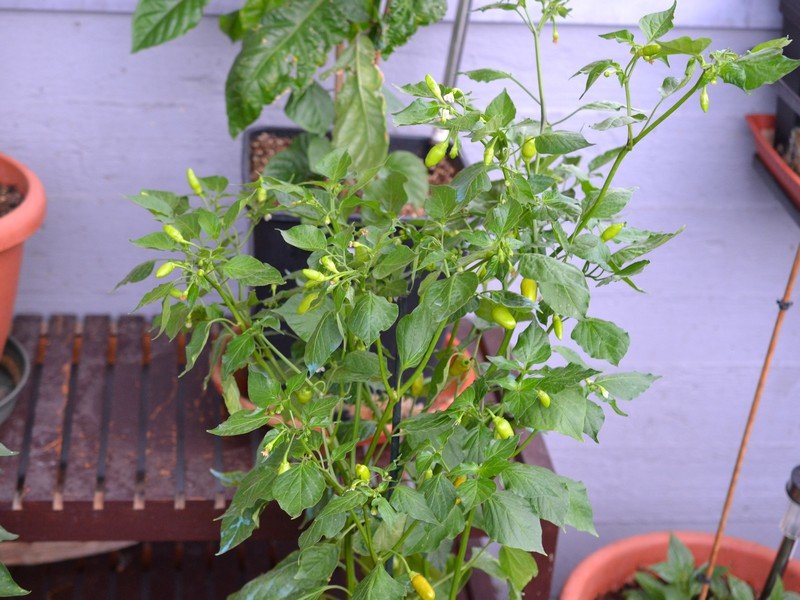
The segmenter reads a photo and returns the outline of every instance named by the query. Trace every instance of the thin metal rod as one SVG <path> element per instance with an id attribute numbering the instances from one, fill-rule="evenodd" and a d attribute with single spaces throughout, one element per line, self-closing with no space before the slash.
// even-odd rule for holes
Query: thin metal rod
<path id="1" fill-rule="evenodd" d="M 758 600 L 768 600 L 775 585 L 779 577 L 782 577 L 786 569 L 788 563 L 793 553 L 796 541 L 788 537 L 784 537 L 780 545 L 771 569 L 760 596 Z"/>
<path id="2" fill-rule="evenodd" d="M 454 87 L 457 80 L 457 76 L 461 63 L 472 4 L 472 0 L 462 0 L 458 3 L 457 10 L 452 32 L 443 83 L 448 87 Z"/>
<path id="3" fill-rule="evenodd" d="M 732 474 L 723 508 L 706 570 L 702 589 L 700 595 L 700 600 L 706 600 L 709 590 L 710 580 L 716 565 L 722 539 L 726 526 L 739 476 L 759 407 L 781 329 L 788 308 L 791 304 L 792 291 L 800 268 L 800 246 L 798 246 L 783 297 L 778 303 L 779 309 L 750 410 Z"/>

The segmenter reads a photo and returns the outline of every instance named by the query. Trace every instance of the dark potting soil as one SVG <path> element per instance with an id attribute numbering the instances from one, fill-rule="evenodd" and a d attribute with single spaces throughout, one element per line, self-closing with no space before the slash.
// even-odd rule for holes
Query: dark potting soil
<path id="1" fill-rule="evenodd" d="M 268 132 L 262 132 L 250 141 L 251 154 L 250 175 L 251 182 L 257 180 L 266 165 L 273 156 L 288 147 L 292 141 L 290 137 L 279 136 Z M 442 185 L 451 182 L 458 171 L 456 164 L 446 157 L 430 173 L 428 179 L 431 185 Z M 406 205 L 400 216 L 420 216 L 425 213 L 419 208 L 412 205 Z"/>
<path id="2" fill-rule="evenodd" d="M 24 196 L 15 186 L 11 185 L 0 184 L 0 217 L 1 217 L 9 213 L 20 205 L 24 201 Z"/>
<path id="3" fill-rule="evenodd" d="M 628 582 L 622 587 L 616 590 L 611 591 L 601 595 L 597 597 L 597 600 L 625 600 L 625 592 L 633 590 L 640 589 L 640 586 L 634 582 Z"/>

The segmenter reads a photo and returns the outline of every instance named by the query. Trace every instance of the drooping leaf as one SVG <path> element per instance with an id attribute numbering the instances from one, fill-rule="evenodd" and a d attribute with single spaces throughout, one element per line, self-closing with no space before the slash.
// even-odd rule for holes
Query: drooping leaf
<path id="1" fill-rule="evenodd" d="M 304 359 L 309 373 L 313 373 L 322 366 L 329 359 L 331 355 L 342 343 L 342 336 L 337 324 L 336 315 L 332 312 L 326 312 L 324 316 L 320 319 L 314 331 L 309 338 L 306 345 Z"/>
<path id="2" fill-rule="evenodd" d="M 553 310 L 562 315 L 580 318 L 584 316 L 589 304 L 589 290 L 582 272 L 575 266 L 562 262 L 554 258 L 539 254 L 528 254 L 522 257 L 519 265 L 520 273 L 525 277 L 537 281 L 542 297 Z"/>
<path id="3" fill-rule="evenodd" d="M 588 318 L 580 321 L 572 331 L 571 338 L 592 358 L 607 360 L 616 366 L 627 352 L 630 340 L 629 335 L 623 330 L 612 322 L 594 318 Z"/>
<path id="4" fill-rule="evenodd" d="M 133 15 L 132 24 L 132 51 L 136 52 L 143 49 L 161 44 L 184 34 L 196 26 L 201 20 L 204 8 L 209 0 L 139 0 Z"/>
<path id="5" fill-rule="evenodd" d="M 348 49 L 351 56 L 346 73 L 344 83 L 336 100 L 336 116 L 334 124 L 333 143 L 335 147 L 346 149 L 357 171 L 363 171 L 381 163 L 386 159 L 388 148 L 388 137 L 385 114 L 385 100 L 382 93 L 383 77 L 375 62 L 375 49 L 367 36 L 362 35 L 355 38 Z"/>
<path id="6" fill-rule="evenodd" d="M 368 345 L 372 344 L 378 337 L 381 332 L 390 328 L 397 318 L 398 314 L 398 307 L 384 298 L 367 291 L 356 303 L 347 321 L 351 331 Z"/>
<path id="7" fill-rule="evenodd" d="M 526 500 L 510 491 L 501 490 L 495 492 L 493 496 L 486 500 L 482 506 L 484 529 L 491 539 L 509 547 L 527 551 L 544 552 L 541 542 L 541 527 L 539 519 L 535 514 Z"/>
<path id="8" fill-rule="evenodd" d="M 400 600 L 405 597 L 406 588 L 387 573 L 383 565 L 376 565 L 366 577 L 359 582 L 354 591 L 352 596 L 352 600 L 373 600 L 377 599 L 386 600 Z"/>
<path id="9" fill-rule="evenodd" d="M 276 268 L 264 263 L 252 256 L 242 254 L 234 257 L 222 267 L 223 274 L 230 278 L 238 280 L 242 284 L 248 286 L 260 286 L 276 284 L 281 284 L 285 281 Z"/>
<path id="10" fill-rule="evenodd" d="M 397 48 L 403 45 L 414 35 L 418 28 L 432 24 L 444 18 L 447 6 L 446 0 L 393 0 L 391 7 L 384 19 L 382 31 L 380 50 L 383 57 L 387 57 Z"/>
<path id="11" fill-rule="evenodd" d="M 321 135 L 326 134 L 333 124 L 334 114 L 334 106 L 329 94 L 325 89 L 316 82 L 312 82 L 306 89 L 293 91 L 286 104 L 285 111 L 287 116 L 307 131 Z"/>
<path id="12" fill-rule="evenodd" d="M 274 496 L 283 510 L 293 518 L 297 517 L 305 509 L 317 504 L 321 498 L 326 488 L 325 479 L 314 461 L 308 460 L 294 466 L 276 477 L 273 489 Z"/>

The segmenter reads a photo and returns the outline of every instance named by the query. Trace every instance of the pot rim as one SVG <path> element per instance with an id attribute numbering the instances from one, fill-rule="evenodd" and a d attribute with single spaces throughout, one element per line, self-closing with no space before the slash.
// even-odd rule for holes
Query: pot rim
<path id="1" fill-rule="evenodd" d="M 22 243 L 38 229 L 44 220 L 46 209 L 46 197 L 44 189 L 39 179 L 32 170 L 9 156 L 0 153 L 0 181 L 6 184 L 12 184 L 19 188 L 24 194 L 24 200 L 20 205 L 4 216 L 0 218 L 0 252 L 7 250 Z"/>
<path id="2" fill-rule="evenodd" d="M 6 396 L 0 397 L 0 409 L 11 403 L 15 402 L 17 397 L 26 384 L 29 378 L 31 369 L 31 361 L 21 344 L 13 337 L 9 335 L 2 353 L 3 358 L 11 353 L 13 361 L 13 355 L 16 355 L 16 361 L 21 367 L 21 373 L 19 379 L 11 390 Z"/>
<path id="3" fill-rule="evenodd" d="M 631 561 L 631 557 L 645 557 L 655 550 L 663 551 L 662 559 L 650 560 L 643 558 L 647 562 L 624 574 L 615 585 L 620 585 L 631 579 L 637 569 L 665 560 L 670 535 L 674 535 L 690 548 L 698 563 L 706 562 L 715 534 L 706 532 L 673 530 L 652 532 L 623 538 L 606 545 L 583 559 L 572 572 L 565 583 L 559 595 L 560 600 L 573 600 L 586 598 L 590 582 L 595 581 L 598 574 L 606 574 L 615 570 L 622 571 L 621 565 L 628 565 Z M 775 551 L 755 542 L 726 535 L 722 540 L 720 556 L 724 559 L 724 555 L 739 554 L 771 563 L 775 555 Z M 795 583 L 800 576 L 800 563 L 790 560 L 785 576 L 791 576 Z"/>

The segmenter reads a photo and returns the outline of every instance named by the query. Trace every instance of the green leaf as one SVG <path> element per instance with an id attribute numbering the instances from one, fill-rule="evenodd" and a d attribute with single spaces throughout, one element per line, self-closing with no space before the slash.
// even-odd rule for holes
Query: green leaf
<path id="1" fill-rule="evenodd" d="M 632 400 L 647 391 L 651 384 L 660 377 L 648 373 L 630 372 L 625 373 L 603 374 L 598 376 L 594 381 L 608 391 L 611 396 L 624 400 Z"/>
<path id="2" fill-rule="evenodd" d="M 222 377 L 226 378 L 232 375 L 237 370 L 245 365 L 254 353 L 255 349 L 255 342 L 253 338 L 254 329 L 251 329 L 240 335 L 233 337 L 225 349 L 222 359 Z"/>
<path id="3" fill-rule="evenodd" d="M 598 219 L 606 219 L 614 216 L 623 210 L 632 197 L 634 189 L 630 188 L 613 188 L 608 190 L 594 210 L 592 217 Z M 593 205 L 599 192 L 593 192 L 586 197 L 585 207 Z"/>
<path id="4" fill-rule="evenodd" d="M 477 289 L 479 282 L 477 275 L 469 270 L 444 279 L 439 280 L 430 285 L 423 295 L 421 305 L 426 307 L 434 321 L 442 321 L 461 308 L 473 297 Z"/>
<path id="5" fill-rule="evenodd" d="M 230 509 L 223 515 L 221 523 L 220 540 L 220 546 L 217 554 L 220 555 L 232 549 L 251 537 L 253 533 L 259 526 L 259 514 L 262 510 L 261 503 L 257 506 L 248 506 L 239 510 L 234 510 Z"/>
<path id="6" fill-rule="evenodd" d="M 456 190 L 456 198 L 459 204 L 463 204 L 471 201 L 480 194 L 491 190 L 491 182 L 486 172 L 486 166 L 481 162 L 469 166 L 457 173 L 449 185 Z M 538 137 L 537 139 L 537 148 L 538 146 Z"/>
<path id="7" fill-rule="evenodd" d="M 505 126 L 515 118 L 516 114 L 516 107 L 505 89 L 489 103 L 485 111 L 485 115 L 487 119 L 493 122 L 495 126 Z M 537 148 L 538 146 L 538 138 L 537 140 Z"/>
<path id="8" fill-rule="evenodd" d="M 382 564 L 374 567 L 370 573 L 358 583 L 352 595 L 352 600 L 401 600 L 405 597 L 406 587 L 394 579 L 387 573 Z"/>
<path id="9" fill-rule="evenodd" d="M 633 34 L 627 29 L 624 29 L 602 34 L 599 37 L 609 40 L 614 40 L 620 43 L 625 43 L 630 44 L 634 43 L 635 39 Z"/>
<path id="10" fill-rule="evenodd" d="M 304 358 L 309 374 L 313 373 L 327 362 L 331 355 L 342 343 L 342 336 L 337 324 L 336 315 L 332 312 L 327 312 L 318 323 L 316 328 L 309 338 L 306 345 Z"/>
<path id="11" fill-rule="evenodd" d="M 645 36 L 648 43 L 658 39 L 670 31 L 673 27 L 674 14 L 676 6 L 676 1 L 670 7 L 664 11 L 649 14 L 642 17 L 639 21 L 639 28 Z"/>
<path id="12" fill-rule="evenodd" d="M 537 150 L 540 154 L 563 155 L 592 146 L 584 137 L 581 133 L 566 131 L 549 131 L 539 135 L 536 139 L 536 146 Z"/>
<path id="13" fill-rule="evenodd" d="M 386 58 L 397 48 L 405 44 L 421 26 L 427 26 L 440 20 L 444 17 L 447 6 L 446 0 L 393 0 L 390 11 L 384 16 L 380 48 L 382 56 Z"/>
<path id="14" fill-rule="evenodd" d="M 185 348 L 186 362 L 184 373 L 188 371 L 192 368 L 207 342 L 210 330 L 211 323 L 207 321 L 203 321 L 195 325 L 190 339 Z"/>
<path id="15" fill-rule="evenodd" d="M 309 594 L 327 582 L 327 578 L 323 578 L 324 573 L 311 571 L 307 573 L 308 578 L 298 577 L 300 570 L 299 565 L 300 551 L 295 551 L 290 554 L 266 573 L 257 577 L 249 582 L 239 591 L 229 596 L 227 600 L 296 600 Z M 317 598 L 319 594 L 310 597 Z"/>
<path id="16" fill-rule="evenodd" d="M 161 44 L 184 34 L 196 26 L 201 20 L 204 8 L 209 0 L 139 0 L 133 15 L 132 24 L 132 51 L 136 52 L 143 49 Z"/>
<path id="17" fill-rule="evenodd" d="M 800 60 L 790 59 L 783 55 L 781 48 L 768 47 L 757 51 L 752 51 L 731 61 L 722 63 L 719 69 L 720 77 L 727 83 L 737 86 L 748 93 L 764 85 L 773 83 L 796 69 L 800 64 Z"/>
<path id="18" fill-rule="evenodd" d="M 139 247 L 156 250 L 169 251 L 174 250 L 178 248 L 178 244 L 162 231 L 158 231 L 141 237 L 131 241 L 131 243 Z"/>
<path id="19" fill-rule="evenodd" d="M 288 100 L 285 107 L 285 113 L 294 122 L 307 131 L 321 135 L 326 134 L 332 125 L 334 117 L 334 106 L 329 94 L 321 85 L 314 81 L 306 89 L 293 91 Z"/>
<path id="20" fill-rule="evenodd" d="M 569 508 L 566 520 L 566 524 L 578 530 L 598 536 L 593 521 L 593 515 L 592 510 L 584 484 L 567 478 L 562 478 L 568 487 L 569 497 Z"/>
<path id="21" fill-rule="evenodd" d="M 435 516 L 426 502 L 424 496 L 416 490 L 406 486 L 400 485 L 393 490 L 391 500 L 391 505 L 399 512 L 407 514 L 415 520 L 435 524 L 439 523 Z"/>
<path id="22" fill-rule="evenodd" d="M 382 297 L 376 295 L 371 292 L 366 292 L 357 302 L 348 319 L 348 326 L 353 333 L 365 342 L 369 346 L 377 339 L 381 332 L 390 328 L 397 318 L 398 314 L 398 307 Z"/>
<path id="23" fill-rule="evenodd" d="M 698 56 L 710 45 L 711 41 L 709 38 L 701 38 L 693 39 L 687 36 L 682 36 L 672 40 L 660 42 L 661 49 L 659 53 L 668 54 L 683 54 L 687 55 Z"/>
<path id="24" fill-rule="evenodd" d="M 415 256 L 414 252 L 408 247 L 404 245 L 399 245 L 391 248 L 388 253 L 381 256 L 378 260 L 373 272 L 373 276 L 377 279 L 383 279 L 408 265 L 414 260 Z"/>
<path id="25" fill-rule="evenodd" d="M 538 573 L 538 567 L 536 562 L 529 552 L 505 546 L 499 549 L 499 561 L 501 569 L 516 590 L 521 591 Z"/>
<path id="26" fill-rule="evenodd" d="M 534 279 L 539 285 L 539 289 L 545 302 L 556 312 L 562 315 L 581 318 L 585 315 L 589 304 L 590 294 L 583 274 L 577 267 L 560 261 L 554 258 L 539 254 L 527 254 L 522 257 L 519 264 L 519 270 L 524 277 Z"/>
<path id="27" fill-rule="evenodd" d="M 497 80 L 505 79 L 512 80 L 514 76 L 509 73 L 493 69 L 483 68 L 464 72 L 463 74 L 474 81 L 488 83 Z"/>
<path id="28" fill-rule="evenodd" d="M 547 362 L 551 355 L 551 349 L 547 333 L 534 320 L 519 336 L 512 353 L 514 358 L 524 364 L 528 365 Z"/>
<path id="29" fill-rule="evenodd" d="M 541 527 L 539 519 L 533 512 L 528 502 L 519 496 L 509 491 L 497 491 L 482 505 L 484 530 L 491 539 L 509 547 L 527 551 L 544 552 L 541 542 Z"/>
<path id="30" fill-rule="evenodd" d="M 430 187 L 430 195 L 425 204 L 425 211 L 428 216 L 435 220 L 446 221 L 455 209 L 457 205 L 456 193 L 454 189 L 448 186 L 439 185 Z"/>
<path id="31" fill-rule="evenodd" d="M 476 479 L 470 479 L 466 481 L 456 489 L 457 496 L 461 499 L 464 510 L 470 510 L 475 507 L 480 505 L 494 493 L 496 489 L 496 485 L 493 480 L 481 477 Z M 502 462 L 504 467 L 507 464 L 503 458 Z M 484 468 L 488 463 L 484 463 Z"/>
<path id="32" fill-rule="evenodd" d="M 281 508 L 293 518 L 299 516 L 302 511 L 315 505 L 319 502 L 326 488 L 325 479 L 314 461 L 307 460 L 297 465 L 293 465 L 289 470 L 277 476 L 274 484 L 273 493 Z"/>
<path id="33" fill-rule="evenodd" d="M 587 407 L 587 402 L 580 388 L 572 387 L 551 394 L 551 404 L 549 408 L 544 408 L 541 403 L 536 401 L 534 394 L 520 395 L 511 392 L 506 394 L 505 401 L 509 409 L 522 424 L 544 431 L 556 431 L 579 440 L 583 439 Z"/>
<path id="34" fill-rule="evenodd" d="M 590 357 L 609 361 L 616 366 L 627 352 L 630 340 L 629 335 L 623 330 L 612 322 L 594 318 L 587 318 L 579 322 L 572 331 L 571 337 Z"/>
<path id="35" fill-rule="evenodd" d="M 307 547 L 301 550 L 298 562 L 298 568 L 295 579 L 313 579 L 327 581 L 331 576 L 338 565 L 339 553 L 338 545 L 329 543 Z"/>
<path id="36" fill-rule="evenodd" d="M 29 594 L 29 591 L 22 588 L 15 583 L 10 573 L 5 565 L 0 564 L 0 596 L 4 597 L 21 596 Z"/>
<path id="37" fill-rule="evenodd" d="M 12 541 L 18 539 L 18 535 L 10 532 L 1 526 L 0 527 L 0 541 Z"/>
<path id="38" fill-rule="evenodd" d="M 428 171 L 422 159 L 413 153 L 408 151 L 398 150 L 390 153 L 384 166 L 384 170 L 389 172 L 403 175 L 405 179 L 403 186 L 407 197 L 407 201 L 415 206 L 422 206 L 425 202 L 429 195 Z"/>
<path id="39" fill-rule="evenodd" d="M 455 504 L 456 496 L 456 490 L 452 482 L 442 473 L 437 473 L 434 477 L 424 482 L 422 489 L 426 502 L 436 518 L 439 522 L 444 523 Z"/>
<path id="40" fill-rule="evenodd" d="M 553 523 L 558 526 L 563 526 L 566 522 L 567 514 L 569 507 L 569 493 L 568 488 L 562 477 L 543 467 L 516 462 L 512 462 L 502 474 L 502 480 L 507 489 L 529 500 L 536 514 L 542 519 Z"/>
<path id="41" fill-rule="evenodd" d="M 418 98 L 401 110 L 393 113 L 393 121 L 396 126 L 412 125 L 428 123 L 439 118 L 439 109 L 438 104 Z"/>
<path id="42" fill-rule="evenodd" d="M 0 457 L 7 457 L 17 455 L 18 453 L 17 451 L 13 451 L 6 447 L 4 444 L 0 443 Z"/>
<path id="43" fill-rule="evenodd" d="M 262 262 L 250 255 L 241 254 L 234 257 L 222 266 L 222 271 L 225 276 L 239 281 L 242 285 L 251 286 L 278 285 L 284 283 L 284 279 L 276 269 L 270 265 Z"/>
<path id="44" fill-rule="evenodd" d="M 311 251 L 324 250 L 326 247 L 326 241 L 324 233 L 320 230 L 312 225 L 306 224 L 302 224 L 280 232 L 286 243 L 290 245 L 304 250 Z"/>
<path id="45" fill-rule="evenodd" d="M 611 59 L 602 59 L 588 64 L 581 68 L 571 77 L 575 77 L 581 74 L 587 75 L 587 79 L 584 90 L 580 97 L 581 99 L 586 94 L 599 77 L 605 73 L 607 69 L 614 67 L 615 68 L 620 68 L 617 62 Z M 539 141 L 537 137 L 537 149 L 539 145 Z"/>
<path id="46" fill-rule="evenodd" d="M 135 283 L 143 280 L 150 276 L 154 268 L 155 264 L 155 260 L 150 260 L 139 264 L 135 267 L 115 286 L 115 290 L 124 285 L 130 283 Z"/>
<path id="47" fill-rule="evenodd" d="M 345 148 L 336 148 L 327 153 L 312 165 L 312 170 L 316 173 L 324 176 L 332 181 L 339 181 L 345 178 L 352 163 L 352 159 Z"/>
<path id="48" fill-rule="evenodd" d="M 630 261 L 646 254 L 658 247 L 664 244 L 682 232 L 684 228 L 682 227 L 676 231 L 671 233 L 644 232 L 644 237 L 639 239 L 613 254 L 611 258 L 616 265 L 623 265 Z"/>
<path id="49" fill-rule="evenodd" d="M 412 368 L 418 365 L 424 356 L 430 344 L 435 332 L 435 321 L 429 310 L 421 305 L 400 320 L 397 327 L 397 343 L 399 356 L 403 369 Z"/>
<path id="50" fill-rule="evenodd" d="M 385 114 L 386 110 L 382 89 L 383 77 L 375 62 L 375 49 L 366 35 L 358 35 L 347 50 L 353 53 L 347 69 L 344 83 L 336 99 L 336 111 L 333 136 L 334 147 L 345 148 L 352 159 L 354 167 L 360 172 L 377 165 L 385 160 L 388 149 L 388 137 Z"/>
<path id="51" fill-rule="evenodd" d="M 226 100 L 230 134 L 235 136 L 257 118 L 265 104 L 270 104 L 289 89 L 304 89 L 310 84 L 319 67 L 325 64 L 334 46 L 347 36 L 350 24 L 346 3 L 334 0 L 294 0 L 264 14 L 259 27 L 246 33 L 242 43 L 242 48 L 231 67 L 226 84 Z"/>
<path id="52" fill-rule="evenodd" d="M 260 367 L 252 364 L 248 368 L 247 388 L 249 400 L 258 407 L 265 408 L 278 401 L 281 391 L 281 384 Z"/>
<path id="53" fill-rule="evenodd" d="M 610 117 L 592 125 L 590 127 L 595 130 L 602 131 L 634 124 L 645 119 L 645 116 L 641 114 L 635 114 L 630 116 L 624 115 L 622 116 Z"/>
<path id="54" fill-rule="evenodd" d="M 231 414 L 225 422 L 212 429 L 208 430 L 209 433 L 220 436 L 233 436 L 248 433 L 266 425 L 272 416 L 267 414 L 260 408 L 252 411 L 239 410 Z"/>
<path id="55" fill-rule="evenodd" d="M 343 361 L 343 370 L 337 371 L 337 381 L 346 382 L 350 381 L 367 382 L 377 379 L 380 375 L 379 370 L 379 358 L 375 353 L 367 351 L 355 350 L 346 354 Z"/>

